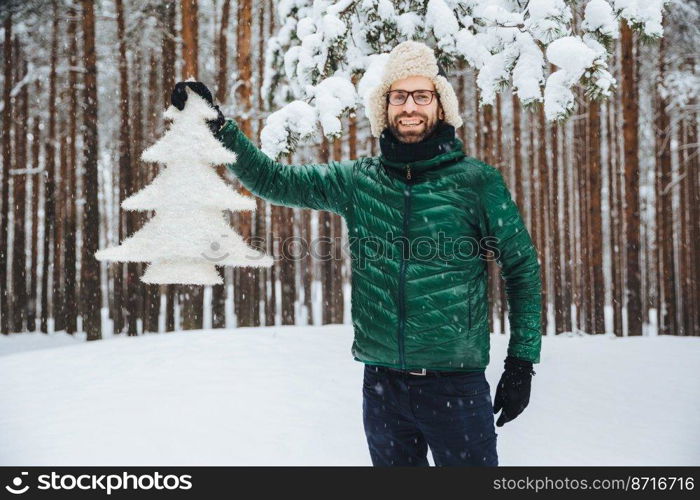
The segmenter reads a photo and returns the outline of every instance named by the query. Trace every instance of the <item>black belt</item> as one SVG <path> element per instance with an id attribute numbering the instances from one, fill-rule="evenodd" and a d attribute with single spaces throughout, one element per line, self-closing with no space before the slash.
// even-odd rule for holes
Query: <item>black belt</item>
<path id="1" fill-rule="evenodd" d="M 422 369 L 404 370 L 388 367 L 376 365 L 367 365 L 372 369 L 379 372 L 379 371 L 417 376 L 455 376 L 478 373 L 473 371 L 454 371 L 432 370 Z"/>

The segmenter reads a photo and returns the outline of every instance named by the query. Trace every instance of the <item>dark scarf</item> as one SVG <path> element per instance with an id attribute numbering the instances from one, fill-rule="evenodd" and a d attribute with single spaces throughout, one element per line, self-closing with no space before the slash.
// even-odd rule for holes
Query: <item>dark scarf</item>
<path id="1" fill-rule="evenodd" d="M 436 128 L 431 135 L 416 143 L 401 143 L 387 127 L 380 136 L 380 145 L 382 156 L 393 162 L 400 163 L 407 163 L 430 159 L 438 155 L 451 151 L 455 137 L 455 128 L 446 122 L 441 120 Z"/>
<path id="2" fill-rule="evenodd" d="M 456 136 L 454 127 L 444 121 L 440 121 L 434 132 L 429 136 L 417 143 L 405 143 L 398 141 L 388 127 L 380 135 L 381 160 L 389 172 L 398 176 L 404 177 L 406 165 L 411 163 L 412 178 L 416 178 L 424 172 L 436 167 L 445 162 L 439 160 L 452 161 L 463 156 L 462 142 Z"/>

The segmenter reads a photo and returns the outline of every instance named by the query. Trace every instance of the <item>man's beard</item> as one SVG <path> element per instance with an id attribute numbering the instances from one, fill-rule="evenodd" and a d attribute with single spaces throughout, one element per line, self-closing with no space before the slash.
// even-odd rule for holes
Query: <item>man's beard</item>
<path id="1" fill-rule="evenodd" d="M 415 143 L 420 142 L 431 135 L 437 128 L 439 121 L 435 116 L 432 120 L 423 115 L 416 114 L 409 116 L 402 115 L 394 117 L 394 119 L 389 122 L 389 128 L 391 132 L 398 141 L 405 143 Z M 405 118 L 416 118 L 424 121 L 421 125 L 411 128 L 403 127 L 403 130 L 400 130 L 398 121 Z"/>

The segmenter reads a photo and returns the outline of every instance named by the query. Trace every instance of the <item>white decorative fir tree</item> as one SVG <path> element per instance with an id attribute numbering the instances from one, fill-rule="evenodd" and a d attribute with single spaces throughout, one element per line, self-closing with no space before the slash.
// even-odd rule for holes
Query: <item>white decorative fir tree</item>
<path id="1" fill-rule="evenodd" d="M 164 117 L 173 121 L 164 136 L 144 151 L 141 157 L 142 161 L 162 163 L 166 166 L 148 186 L 123 201 L 121 205 L 124 210 L 155 210 L 155 215 L 142 228 L 124 240 L 121 245 L 100 250 L 94 254 L 99 261 L 140 262 L 150 263 L 141 279 L 146 284 L 164 284 L 216 285 L 224 283 L 215 266 L 258 267 L 270 267 L 273 262 L 272 258 L 247 245 L 241 236 L 231 228 L 224 216 L 224 210 L 233 211 L 252 210 L 256 208 L 255 200 L 241 195 L 229 188 L 212 167 L 236 161 L 236 155 L 227 149 L 212 135 L 206 121 L 216 119 L 217 113 L 205 100 L 188 88 L 186 105 L 182 111 L 171 105 L 165 112 Z"/>

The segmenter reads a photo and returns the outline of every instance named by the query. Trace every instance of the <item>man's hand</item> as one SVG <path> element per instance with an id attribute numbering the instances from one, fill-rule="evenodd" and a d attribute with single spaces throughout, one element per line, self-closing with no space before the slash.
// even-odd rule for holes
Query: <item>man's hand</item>
<path id="1" fill-rule="evenodd" d="M 211 92 L 203 83 L 187 81 L 177 83 L 171 94 L 171 104 L 180 110 L 184 109 L 187 98 L 187 93 L 186 88 L 188 87 L 194 92 L 205 100 L 217 111 L 218 115 L 216 119 L 207 121 L 209 127 L 214 135 L 225 124 L 225 118 L 217 105 L 214 106 Z"/>
<path id="2" fill-rule="evenodd" d="M 532 369 L 532 363 L 512 356 L 507 356 L 504 363 L 505 369 L 497 387 L 494 404 L 494 414 L 498 413 L 501 409 L 503 410 L 496 424 L 499 427 L 516 418 L 527 406 L 529 402 L 531 386 L 531 376 L 536 373 Z"/>

